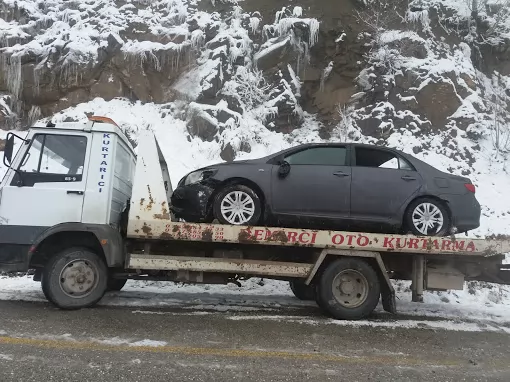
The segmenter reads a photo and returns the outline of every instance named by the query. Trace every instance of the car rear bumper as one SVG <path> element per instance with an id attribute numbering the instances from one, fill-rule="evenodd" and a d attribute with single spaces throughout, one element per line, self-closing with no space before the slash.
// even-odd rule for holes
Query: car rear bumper
<path id="1" fill-rule="evenodd" d="M 442 196 L 443 199 L 447 200 L 452 216 L 452 225 L 456 228 L 458 233 L 466 232 L 467 231 L 478 228 L 480 226 L 481 206 L 473 194 L 467 194 L 465 195 L 450 195 Z"/>
<path id="2" fill-rule="evenodd" d="M 213 189 L 205 185 L 198 183 L 190 185 L 178 187 L 173 193 L 171 199 L 171 209 L 177 218 L 180 218 L 190 222 L 204 222 L 211 218 L 209 200 L 213 193 Z"/>

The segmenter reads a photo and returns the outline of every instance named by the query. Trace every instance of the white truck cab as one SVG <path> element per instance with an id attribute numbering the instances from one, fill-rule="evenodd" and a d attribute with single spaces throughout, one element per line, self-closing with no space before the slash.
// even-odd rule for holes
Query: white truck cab
<path id="1" fill-rule="evenodd" d="M 67 233 L 68 240 L 72 239 L 70 232 L 85 231 L 97 235 L 99 240 L 107 241 L 105 246 L 119 242 L 118 232 L 122 212 L 131 196 L 136 160 L 133 147 L 117 125 L 112 120 L 102 117 L 90 117 L 88 123 L 61 123 L 57 126 L 50 124 L 42 128 L 31 128 L 25 138 L 9 133 L 6 142 L 4 162 L 9 168 L 0 185 L 0 266 L 2 270 L 21 271 L 28 269 L 27 251 L 50 234 L 54 234 L 59 230 Z M 12 152 L 16 140 L 21 141 L 21 145 L 14 158 Z"/>

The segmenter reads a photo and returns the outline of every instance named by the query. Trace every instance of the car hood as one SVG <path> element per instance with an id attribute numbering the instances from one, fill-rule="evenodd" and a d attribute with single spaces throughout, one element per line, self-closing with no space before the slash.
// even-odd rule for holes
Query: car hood
<path id="1" fill-rule="evenodd" d="M 254 164 L 266 163 L 267 162 L 267 158 L 258 158 L 260 159 L 240 160 L 229 162 L 223 162 L 210 165 L 200 169 L 200 170 L 218 167 L 229 166 L 237 165 Z"/>

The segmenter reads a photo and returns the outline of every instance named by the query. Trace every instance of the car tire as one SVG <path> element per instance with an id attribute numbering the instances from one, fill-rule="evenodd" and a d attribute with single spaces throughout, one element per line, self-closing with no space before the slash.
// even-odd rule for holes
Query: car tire
<path id="1" fill-rule="evenodd" d="M 297 298 L 304 301 L 311 301 L 315 300 L 315 287 L 312 285 L 307 285 L 301 280 L 293 280 L 289 282 L 289 284 L 291 290 L 295 296 Z"/>
<path id="2" fill-rule="evenodd" d="M 259 196 L 249 187 L 240 184 L 228 185 L 218 193 L 215 199 L 213 209 L 213 215 L 221 224 L 240 225 L 254 225 L 258 224 L 262 213 L 262 209 Z"/>
<path id="3" fill-rule="evenodd" d="M 406 230 L 410 230 L 413 235 L 422 236 L 445 236 L 450 234 L 451 226 L 451 220 L 447 209 L 445 205 L 437 200 L 432 198 L 421 198 L 412 202 L 408 207 L 404 218 L 404 222 Z M 431 222 L 431 224 L 441 224 L 441 227 L 429 227 L 425 225 L 430 218 L 438 219 L 439 222 Z"/>
<path id="4" fill-rule="evenodd" d="M 355 320 L 364 318 L 370 315 L 378 304 L 380 296 L 380 283 L 377 273 L 372 266 L 362 259 L 352 258 L 341 258 L 330 263 L 321 275 L 316 290 L 317 295 L 316 300 L 319 306 L 335 319 L 348 320 Z"/>
<path id="5" fill-rule="evenodd" d="M 89 307 L 95 305 L 104 295 L 107 289 L 108 283 L 108 269 L 103 259 L 86 248 L 75 247 L 66 249 L 57 254 L 50 259 L 44 268 L 41 281 L 43 293 L 49 301 L 59 308 L 67 310 L 74 310 Z"/>

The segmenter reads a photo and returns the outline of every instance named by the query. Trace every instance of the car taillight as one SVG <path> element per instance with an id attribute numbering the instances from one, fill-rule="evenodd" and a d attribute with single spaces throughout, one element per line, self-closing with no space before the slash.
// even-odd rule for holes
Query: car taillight
<path id="1" fill-rule="evenodd" d="M 470 183 L 466 183 L 465 186 L 467 190 L 473 193 L 477 192 L 476 191 L 476 189 L 474 185 Z"/>

